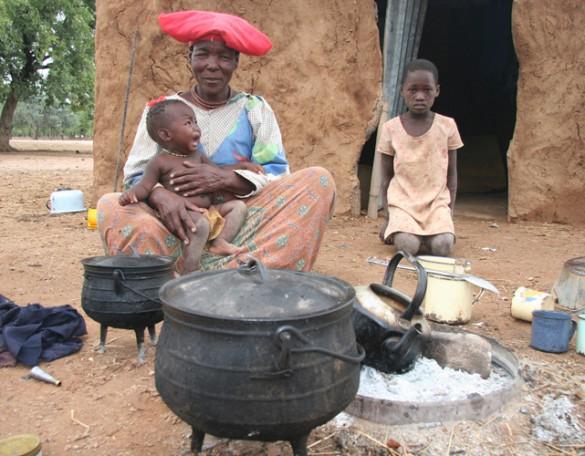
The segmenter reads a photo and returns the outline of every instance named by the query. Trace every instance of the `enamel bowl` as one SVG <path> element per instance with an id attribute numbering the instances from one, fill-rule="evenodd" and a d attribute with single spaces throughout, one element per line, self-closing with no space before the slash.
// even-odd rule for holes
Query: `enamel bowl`
<path id="1" fill-rule="evenodd" d="M 49 201 L 47 204 L 51 214 L 78 212 L 85 211 L 84 199 L 83 192 L 79 190 L 59 190 L 52 193 Z"/>

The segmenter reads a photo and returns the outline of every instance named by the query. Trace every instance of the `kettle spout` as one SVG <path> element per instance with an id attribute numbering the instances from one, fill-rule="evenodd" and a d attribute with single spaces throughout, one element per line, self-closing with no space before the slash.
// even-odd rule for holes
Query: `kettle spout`
<path id="1" fill-rule="evenodd" d="M 422 325 L 418 323 L 411 326 L 402 336 L 399 340 L 393 337 L 386 339 L 384 343 L 384 351 L 395 360 L 400 360 L 405 358 L 412 353 L 412 348 L 413 344 L 419 335 L 423 334 Z"/>

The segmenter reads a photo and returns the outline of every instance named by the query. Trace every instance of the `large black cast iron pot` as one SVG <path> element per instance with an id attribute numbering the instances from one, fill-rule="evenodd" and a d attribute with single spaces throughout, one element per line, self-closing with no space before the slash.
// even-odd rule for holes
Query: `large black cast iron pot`
<path id="1" fill-rule="evenodd" d="M 159 288 L 174 277 L 174 258 L 162 256 L 100 256 L 83 259 L 84 278 L 81 301 L 82 307 L 88 316 L 100 324 L 100 340 L 99 351 L 105 351 L 107 328 L 111 327 L 134 330 L 136 335 L 140 362 L 144 361 L 145 352 L 144 339 L 144 329 L 148 328 L 152 343 L 156 341 L 155 324 L 163 320 L 162 306 L 158 296 Z"/>
<path id="2" fill-rule="evenodd" d="M 359 385 L 360 363 L 364 355 L 356 343 L 351 321 L 355 292 L 349 284 L 337 279 L 316 274 L 281 270 L 268 270 L 254 260 L 238 269 L 191 274 L 174 280 L 163 286 L 160 292 L 165 318 L 156 351 L 155 374 L 156 386 L 163 400 L 175 414 L 191 425 L 193 430 L 191 446 L 194 452 L 200 451 L 205 433 L 227 438 L 261 440 L 290 440 L 296 456 L 306 455 L 306 441 L 311 430 L 329 420 L 344 409 L 355 397 Z"/>

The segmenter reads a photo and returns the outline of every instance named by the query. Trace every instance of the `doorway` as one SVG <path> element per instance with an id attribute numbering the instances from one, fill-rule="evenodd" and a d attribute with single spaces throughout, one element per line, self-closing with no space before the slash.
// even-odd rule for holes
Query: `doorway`
<path id="1" fill-rule="evenodd" d="M 440 75 L 441 94 L 433 108 L 437 112 L 455 118 L 465 146 L 458 155 L 459 189 L 460 201 L 480 195 L 502 200 L 504 212 L 507 195 L 507 150 L 514 131 L 516 115 L 516 88 L 518 76 L 518 64 L 513 44 L 511 25 L 512 0 L 431 0 L 427 6 L 418 56 L 433 61 L 439 69 Z M 375 131 L 362 149 L 358 167 L 362 196 L 362 210 L 367 207 L 376 137 Z M 383 40 L 387 2 L 379 0 L 377 4 L 381 40 Z"/>
<path id="2" fill-rule="evenodd" d="M 455 118 L 465 145 L 458 155 L 459 192 L 463 197 L 467 194 L 500 193 L 505 199 L 508 187 L 506 154 L 514 131 L 516 115 L 516 90 L 518 75 L 518 63 L 513 44 L 511 22 L 512 0 L 434 0 L 429 2 L 418 56 L 433 61 L 439 69 L 441 93 L 434 106 L 434 111 Z"/>

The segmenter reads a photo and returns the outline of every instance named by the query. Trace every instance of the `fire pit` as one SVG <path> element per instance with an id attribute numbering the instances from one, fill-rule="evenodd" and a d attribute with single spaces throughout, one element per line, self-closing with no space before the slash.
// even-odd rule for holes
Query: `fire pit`
<path id="1" fill-rule="evenodd" d="M 438 422 L 465 419 L 483 419 L 496 411 L 517 394 L 521 383 L 517 358 L 508 350 L 493 339 L 472 335 L 482 342 L 478 350 L 483 349 L 487 343 L 491 351 L 491 375 L 487 378 L 482 379 L 478 372 L 473 375 L 461 373 L 461 380 L 456 380 L 456 373 L 452 381 L 465 381 L 473 385 L 466 385 L 467 391 L 463 394 L 459 391 L 451 395 L 448 388 L 436 383 L 438 390 L 442 389 L 448 392 L 441 395 L 426 394 L 422 391 L 415 397 L 406 397 L 400 394 L 400 383 L 396 381 L 396 392 L 392 392 L 393 387 L 385 389 L 383 381 L 393 382 L 390 377 L 383 378 L 370 372 L 362 372 L 362 386 L 355 399 L 346 409 L 346 413 L 371 421 L 391 425 L 398 425 L 425 422 Z M 462 351 L 473 350 L 466 333 L 462 331 L 452 332 L 433 331 L 433 338 L 422 348 L 423 363 L 429 365 L 428 361 L 437 355 L 437 346 L 443 338 L 448 338 L 450 343 L 457 339 L 453 334 L 461 335 Z M 451 364 L 447 358 L 438 360 L 445 369 L 462 367 L 455 358 Z M 373 379 L 365 380 L 364 376 L 374 377 L 380 384 L 373 388 L 365 384 Z M 417 391 L 417 384 L 411 380 L 410 388 Z M 455 383 L 451 389 L 458 388 Z M 466 365 L 474 361 L 468 360 Z"/>

